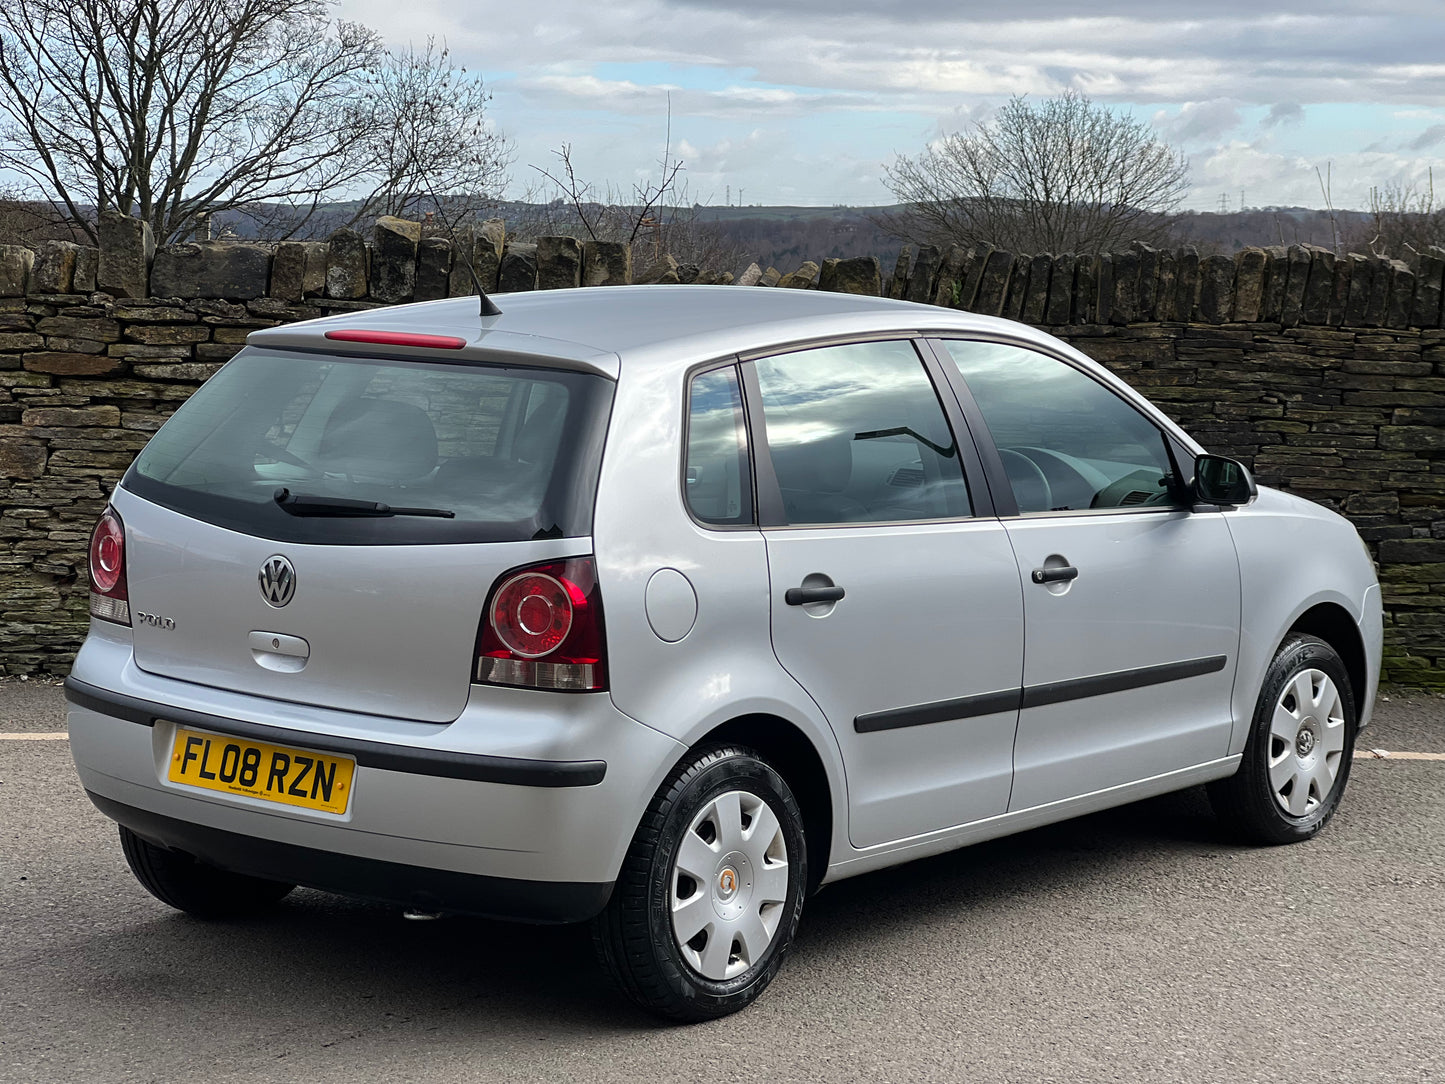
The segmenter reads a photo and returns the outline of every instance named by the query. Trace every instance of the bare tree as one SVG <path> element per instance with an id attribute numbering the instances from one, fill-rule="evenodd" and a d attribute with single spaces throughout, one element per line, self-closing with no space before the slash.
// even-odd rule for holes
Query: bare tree
<path id="1" fill-rule="evenodd" d="M 1429 169 L 1424 189 L 1420 190 L 1411 184 L 1397 182 L 1370 188 L 1370 220 L 1345 234 L 1346 248 L 1351 251 L 1367 250 L 1377 256 L 1409 259 L 1431 245 L 1445 246 L 1445 205 L 1437 205 L 1433 185 L 1433 169 Z"/>
<path id="2" fill-rule="evenodd" d="M 448 217 L 463 221 L 492 204 L 506 180 L 511 153 L 506 137 L 490 124 L 485 114 L 491 96 L 480 79 L 453 65 L 447 46 L 429 37 L 423 52 L 411 47 L 390 52 L 383 63 L 363 76 L 363 91 L 370 103 L 364 143 L 366 157 L 374 164 L 364 178 L 371 191 L 363 200 L 360 216 L 417 214 L 423 203 L 446 199 Z"/>
<path id="3" fill-rule="evenodd" d="M 1020 253 L 1095 252 L 1124 247 L 1133 241 L 1159 241 L 1168 236 L 1168 214 L 1176 209 L 1188 188 L 1188 163 L 1180 153 L 1157 137 L 1146 123 L 1113 112 L 1073 90 L 1035 105 L 1018 96 L 986 122 L 945 136 L 914 158 L 900 156 L 884 170 L 885 182 L 904 208 L 892 216 L 891 229 L 905 239 L 932 244 L 986 244 Z"/>
<path id="4" fill-rule="evenodd" d="M 197 216 L 266 199 L 304 201 L 343 185 L 356 175 L 360 152 L 357 137 L 366 112 L 356 98 L 357 74 L 379 62 L 377 36 L 357 24 L 331 21 L 328 0 L 5 0 L 0 15 L 0 163 L 23 174 L 90 231 L 88 209 L 114 209 L 150 220 L 160 240 L 186 233 Z"/>

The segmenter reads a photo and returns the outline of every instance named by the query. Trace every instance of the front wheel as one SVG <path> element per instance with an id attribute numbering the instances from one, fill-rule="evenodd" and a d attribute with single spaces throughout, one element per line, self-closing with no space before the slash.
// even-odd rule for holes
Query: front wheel
<path id="1" fill-rule="evenodd" d="M 1316 637 L 1295 633 L 1284 641 L 1267 671 L 1238 774 L 1209 784 L 1210 801 L 1220 819 L 1244 839 L 1263 844 L 1293 843 L 1312 838 L 1335 813 L 1349 777 L 1358 721 L 1344 664 L 1330 644 Z"/>
<path id="2" fill-rule="evenodd" d="M 703 750 L 677 768 L 654 797 L 635 836 L 609 904 L 592 926 L 600 960 L 621 988 L 639 1006 L 671 1020 L 690 1022 L 719 1017 L 742 1009 L 760 994 L 777 972 L 798 926 L 806 881 L 806 851 L 801 812 L 785 780 L 753 751 L 732 745 Z"/>

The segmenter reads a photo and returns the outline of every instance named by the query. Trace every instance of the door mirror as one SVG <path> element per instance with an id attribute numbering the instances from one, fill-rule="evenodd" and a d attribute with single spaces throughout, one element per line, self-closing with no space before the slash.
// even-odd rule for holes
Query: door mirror
<path id="1" fill-rule="evenodd" d="M 1208 504 L 1235 506 L 1247 504 L 1257 495 L 1257 488 L 1249 470 L 1236 460 L 1220 456 L 1205 454 L 1197 457 L 1195 462 L 1194 494 L 1197 501 Z"/>

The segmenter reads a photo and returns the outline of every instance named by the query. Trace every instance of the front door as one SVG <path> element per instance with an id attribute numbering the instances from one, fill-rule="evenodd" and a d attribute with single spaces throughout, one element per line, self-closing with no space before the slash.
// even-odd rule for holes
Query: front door
<path id="1" fill-rule="evenodd" d="M 1021 590 L 1005 527 L 993 516 L 975 516 L 962 462 L 973 446 L 955 439 L 925 366 L 911 341 L 897 340 L 802 350 L 758 360 L 747 367 L 759 440 L 759 501 L 770 569 L 773 647 L 781 663 L 815 700 L 835 732 L 843 754 L 849 797 L 849 839 L 860 849 L 1001 814 L 1008 808 L 1023 640 Z"/>
<path id="2" fill-rule="evenodd" d="M 1024 809 L 1173 772 L 1226 756 L 1231 727 L 1231 693 L 1239 643 L 1240 583 L 1236 553 L 1222 512 L 1195 512 L 1184 505 L 1166 437 L 1145 412 L 1078 367 L 1015 345 L 950 340 L 942 345 L 962 375 L 992 440 L 1019 514 L 1003 519 L 1018 562 L 1027 631 L 1011 810 Z"/>

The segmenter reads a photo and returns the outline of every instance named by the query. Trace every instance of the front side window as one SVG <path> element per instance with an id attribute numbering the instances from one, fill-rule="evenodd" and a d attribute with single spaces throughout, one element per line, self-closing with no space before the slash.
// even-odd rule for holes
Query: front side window
<path id="1" fill-rule="evenodd" d="M 913 345 L 907 341 L 881 341 L 805 350 L 756 360 L 767 441 L 788 524 L 797 525 L 931 520 L 972 514 L 957 445 L 933 386 Z"/>
<path id="2" fill-rule="evenodd" d="M 699 374 L 691 382 L 689 392 L 685 497 L 689 508 L 696 518 L 706 523 L 729 525 L 753 523 L 751 481 L 741 392 L 736 369 L 730 366 Z"/>
<path id="3" fill-rule="evenodd" d="M 1162 432 L 1139 411 L 1107 387 L 1065 363 L 1027 349 L 1006 344 L 952 340 L 944 344 L 977 403 L 998 450 L 1021 514 L 1173 505 L 1173 467 Z"/>

